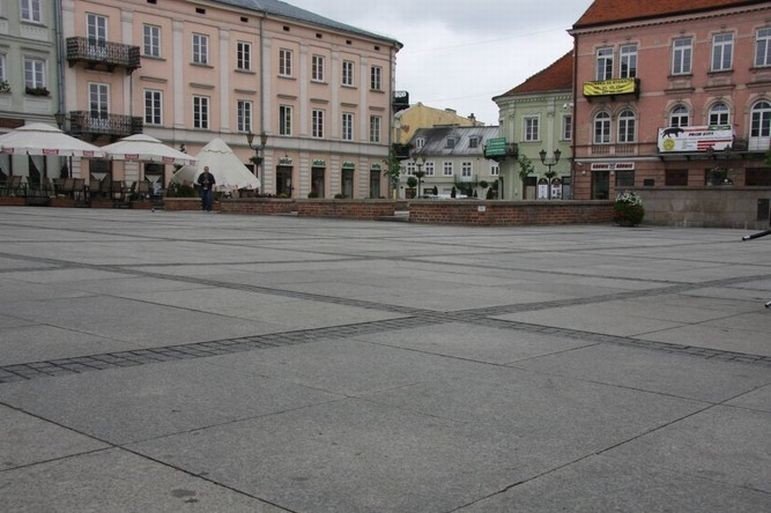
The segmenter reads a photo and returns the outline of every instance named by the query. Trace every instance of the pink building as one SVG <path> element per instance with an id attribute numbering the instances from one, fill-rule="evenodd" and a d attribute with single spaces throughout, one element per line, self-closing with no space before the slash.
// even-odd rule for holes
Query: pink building
<path id="1" fill-rule="evenodd" d="M 385 196 L 387 184 L 381 170 L 388 154 L 395 57 L 401 46 L 397 41 L 339 23 L 279 1 L 265 0 L 258 3 L 265 9 L 255 10 L 256 3 L 244 0 L 191 1 L 181 0 L 63 0 L 63 35 L 66 43 L 65 108 L 71 133 L 102 145 L 133 133 L 144 132 L 193 155 L 214 137 L 222 137 L 245 163 L 258 161 L 263 192 L 305 198 L 312 192 L 323 198 L 341 194 L 356 198 Z M 134 163 L 92 162 L 88 172 L 75 166 L 74 171 L 95 180 L 110 172 L 115 180 L 135 181 L 147 176 L 168 183 L 172 169 Z M 264 148 L 260 148 L 261 134 L 266 135 Z M 246 136 L 256 134 L 250 147 Z"/>
<path id="2" fill-rule="evenodd" d="M 575 42 L 575 81 L 574 194 L 576 199 L 606 199 L 627 188 L 710 187 L 720 185 L 771 187 L 771 171 L 764 159 L 771 135 L 771 2 L 711 0 L 629 2 L 614 0 L 596 0 L 570 30 Z"/>

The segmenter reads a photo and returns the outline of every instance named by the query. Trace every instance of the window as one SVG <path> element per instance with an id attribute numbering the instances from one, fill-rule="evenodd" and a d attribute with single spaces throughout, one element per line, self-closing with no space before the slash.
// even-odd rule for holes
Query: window
<path id="1" fill-rule="evenodd" d="M 21 0 L 21 19 L 24 21 L 35 22 L 39 23 L 42 21 L 41 14 L 40 0 Z"/>
<path id="2" fill-rule="evenodd" d="M 524 118 L 524 141 L 537 141 L 540 139 L 539 134 L 539 118 L 536 116 L 528 116 Z"/>
<path id="3" fill-rule="evenodd" d="M 764 67 L 771 66 L 771 28 L 765 28 L 757 30 L 756 40 L 756 44 L 755 67 Z"/>
<path id="4" fill-rule="evenodd" d="M 312 112 L 312 137 L 317 138 L 324 138 L 324 111 L 322 110 L 314 109 Z"/>
<path id="5" fill-rule="evenodd" d="M 445 142 L 445 148 L 447 149 L 451 149 L 455 147 L 456 143 L 456 139 L 452 137 L 448 137 Z"/>
<path id="6" fill-rule="evenodd" d="M 239 41 L 237 43 L 237 57 L 236 61 L 237 65 L 237 69 L 243 71 L 251 71 L 251 43 L 247 42 Z"/>
<path id="7" fill-rule="evenodd" d="M 350 141 L 353 140 L 353 113 L 342 113 L 342 139 Z"/>
<path id="8" fill-rule="evenodd" d="M 90 117 L 93 118 L 105 119 L 108 117 L 109 109 L 109 87 L 107 84 L 99 83 L 89 83 L 89 109 Z"/>
<path id="9" fill-rule="evenodd" d="M 370 130 L 369 139 L 371 143 L 379 143 L 381 139 L 381 128 L 382 120 L 381 116 L 370 116 Z"/>
<path id="10" fill-rule="evenodd" d="M 470 162 L 462 162 L 461 167 L 461 177 L 468 178 L 472 177 L 472 163 Z"/>
<path id="11" fill-rule="evenodd" d="M 454 174 L 453 162 L 451 161 L 445 161 L 443 164 L 443 176 L 453 176 Z"/>
<path id="12" fill-rule="evenodd" d="M 24 57 L 25 86 L 29 88 L 42 88 L 46 87 L 46 83 L 45 68 L 46 62 L 41 59 Z"/>
<path id="13" fill-rule="evenodd" d="M 425 172 L 425 176 L 434 176 L 435 174 L 435 163 L 432 161 L 427 161 L 429 162 L 425 162 L 424 168 Z"/>
<path id="14" fill-rule="evenodd" d="M 199 129 L 209 129 L 209 97 L 203 96 L 193 96 L 193 127 Z"/>
<path id="15" fill-rule="evenodd" d="M 594 144 L 609 144 L 611 140 L 611 120 L 610 115 L 606 112 L 599 112 L 594 119 Z"/>
<path id="16" fill-rule="evenodd" d="M 382 90 L 382 68 L 378 66 L 371 66 L 370 85 L 370 89 L 378 91 Z"/>
<path id="17" fill-rule="evenodd" d="M 104 46 L 107 40 L 107 17 L 93 14 L 87 14 L 87 37 L 90 44 Z"/>
<path id="18" fill-rule="evenodd" d="M 628 44 L 620 47 L 620 78 L 635 78 L 637 75 L 637 44 Z"/>
<path id="19" fill-rule="evenodd" d="M 709 114 L 709 126 L 730 125 L 730 112 L 728 107 L 725 103 L 719 102 L 713 105 L 710 109 Z"/>
<path id="20" fill-rule="evenodd" d="M 634 187 L 635 183 L 635 170 L 622 170 L 620 171 L 615 171 L 615 186 L 618 188 L 630 187 Z"/>
<path id="21" fill-rule="evenodd" d="M 420 149 L 424 147 L 425 145 L 425 139 L 421 137 L 415 140 L 415 145 L 416 149 Z"/>
<path id="22" fill-rule="evenodd" d="M 287 105 L 281 105 L 279 108 L 279 135 L 289 136 L 292 135 L 292 107 Z"/>
<path id="23" fill-rule="evenodd" d="M 618 121 L 618 143 L 631 143 L 635 141 L 636 125 L 636 118 L 634 113 L 629 110 L 623 110 L 619 116 Z"/>
<path id="24" fill-rule="evenodd" d="M 413 176 L 415 172 L 416 168 L 416 163 L 413 161 L 408 161 L 407 163 L 406 170 L 406 174 L 409 176 Z"/>
<path id="25" fill-rule="evenodd" d="M 767 187 L 771 186 L 771 169 L 767 168 L 746 168 L 745 175 L 745 186 L 762 186 Z M 765 210 L 766 214 L 759 218 L 758 220 L 767 220 L 768 216 L 768 208 L 767 204 Z"/>
<path id="26" fill-rule="evenodd" d="M 469 138 L 469 147 L 470 149 L 477 148 L 479 145 L 479 138 L 474 136 L 473 136 Z"/>
<path id="27" fill-rule="evenodd" d="M 760 101 L 753 106 L 751 116 L 751 137 L 767 137 L 771 136 L 771 103 L 764 101 Z"/>
<path id="28" fill-rule="evenodd" d="M 283 48 L 279 49 L 279 76 L 290 77 L 292 76 L 292 50 Z"/>
<path id="29" fill-rule="evenodd" d="M 564 115 L 562 123 L 562 141 L 572 141 L 573 124 L 572 115 Z"/>
<path id="30" fill-rule="evenodd" d="M 201 34 L 193 34 L 193 63 L 203 65 L 208 64 L 208 36 Z"/>
<path id="31" fill-rule="evenodd" d="M 0 53 L 0 81 L 3 81 L 7 80 L 6 75 L 6 56 L 4 53 Z"/>
<path id="32" fill-rule="evenodd" d="M 689 126 L 689 112 L 687 108 L 682 105 L 677 105 L 672 111 L 670 117 L 670 127 L 684 127 Z"/>
<path id="33" fill-rule="evenodd" d="M 143 25 L 144 39 L 144 45 L 143 50 L 145 56 L 156 57 L 161 57 L 160 46 L 160 37 L 161 31 L 160 27 L 151 25 Z"/>
<path id="34" fill-rule="evenodd" d="M 688 169 L 666 169 L 665 172 L 665 186 L 688 186 Z"/>
<path id="35" fill-rule="evenodd" d="M 342 79 L 341 81 L 343 86 L 354 86 L 354 61 L 344 60 L 342 66 Z"/>
<path id="36" fill-rule="evenodd" d="M 144 90 L 145 108 L 144 123 L 150 125 L 162 125 L 162 91 L 156 90 Z"/>
<path id="37" fill-rule="evenodd" d="M 324 82 L 324 70 L 325 60 L 323 56 L 319 55 L 312 55 L 312 60 L 311 81 Z"/>
<path id="38" fill-rule="evenodd" d="M 712 71 L 724 71 L 732 69 L 733 34 L 729 33 L 724 33 L 713 36 L 712 57 Z"/>
<path id="39" fill-rule="evenodd" d="M 673 61 L 672 74 L 675 75 L 690 74 L 692 67 L 692 39 L 689 37 L 675 39 L 673 43 Z"/>
<path id="40" fill-rule="evenodd" d="M 252 119 L 253 105 L 252 101 L 242 100 L 237 101 L 237 132 L 247 133 L 252 131 Z"/>
<path id="41" fill-rule="evenodd" d="M 499 176 L 500 174 L 500 168 L 499 164 L 495 163 L 491 163 L 490 168 L 490 175 L 493 176 Z"/>
<path id="42" fill-rule="evenodd" d="M 609 80 L 612 78 L 613 70 L 613 48 L 605 47 L 607 48 L 601 48 L 597 50 L 596 61 L 596 80 L 599 81 Z"/>

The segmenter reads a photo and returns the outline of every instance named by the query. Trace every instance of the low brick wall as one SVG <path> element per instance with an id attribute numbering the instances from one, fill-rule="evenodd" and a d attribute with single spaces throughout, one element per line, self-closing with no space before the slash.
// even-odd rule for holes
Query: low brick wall
<path id="1" fill-rule="evenodd" d="M 306 199 L 296 201 L 296 208 L 298 216 L 305 217 L 313 217 L 336 218 L 371 220 L 384 217 L 390 217 L 394 215 L 396 202 L 391 200 L 356 200 L 334 199 Z"/>
<path id="2" fill-rule="evenodd" d="M 170 198 L 168 197 L 163 199 L 164 210 L 171 211 L 190 211 L 201 210 L 201 199 L 197 197 L 187 198 Z M 219 201 L 215 201 L 213 205 L 213 211 L 221 210 L 221 205 Z"/>
<path id="3" fill-rule="evenodd" d="M 644 223 L 660 225 L 691 227 L 716 227 L 763 230 L 768 228 L 771 221 L 767 202 L 771 200 L 771 188 L 724 186 L 714 187 L 687 187 L 645 188 L 633 189 L 641 196 L 646 213 Z"/>
<path id="4" fill-rule="evenodd" d="M 26 206 L 26 198 L 22 196 L 0 196 L 0 206 Z"/>
<path id="5" fill-rule="evenodd" d="M 287 214 L 296 211 L 295 200 L 289 199 L 261 198 L 241 198 L 237 199 L 225 199 L 221 201 L 221 212 L 226 213 L 260 215 L 270 215 Z"/>
<path id="6" fill-rule="evenodd" d="M 613 202 L 609 201 L 490 201 L 468 200 L 411 200 L 409 208 L 410 213 L 409 220 L 414 223 L 435 224 L 482 225 L 489 226 L 575 224 L 611 223 L 613 219 Z"/>

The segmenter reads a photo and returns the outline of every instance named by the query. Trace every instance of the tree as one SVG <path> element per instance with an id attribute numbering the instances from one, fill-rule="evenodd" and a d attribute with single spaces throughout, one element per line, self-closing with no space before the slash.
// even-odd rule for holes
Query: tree
<path id="1" fill-rule="evenodd" d="M 525 199 L 525 185 L 527 177 L 533 173 L 534 173 L 534 166 L 532 162 L 529 158 L 524 155 L 520 155 L 517 161 L 519 165 L 520 169 L 518 173 L 522 184 L 522 198 Z"/>
<path id="2" fill-rule="evenodd" d="M 397 157 L 393 148 L 390 148 L 388 158 L 384 161 L 386 170 L 382 173 L 388 178 L 394 198 L 398 190 L 401 173 L 401 162 Z"/>

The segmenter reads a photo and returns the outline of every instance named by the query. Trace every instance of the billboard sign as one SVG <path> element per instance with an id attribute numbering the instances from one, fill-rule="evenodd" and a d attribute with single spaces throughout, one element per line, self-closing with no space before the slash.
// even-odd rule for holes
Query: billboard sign
<path id="1" fill-rule="evenodd" d="M 703 126 L 699 127 L 676 127 L 660 128 L 658 135 L 658 148 L 660 153 L 693 152 L 719 151 L 731 148 L 733 141 L 733 131 L 731 126 Z"/>

